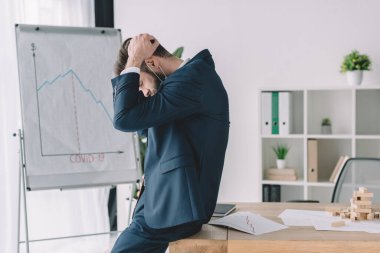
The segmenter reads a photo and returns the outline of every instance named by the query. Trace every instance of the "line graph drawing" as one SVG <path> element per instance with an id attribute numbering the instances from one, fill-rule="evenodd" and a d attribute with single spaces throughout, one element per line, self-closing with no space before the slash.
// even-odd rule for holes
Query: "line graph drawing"
<path id="1" fill-rule="evenodd" d="M 112 122 L 112 118 L 110 114 L 102 101 L 96 98 L 96 97 L 92 91 L 84 85 L 82 81 L 75 72 L 74 70 L 70 69 L 69 70 L 62 74 L 57 75 L 52 81 L 47 80 L 42 83 L 37 89 L 38 92 L 42 89 L 47 85 L 53 85 L 58 82 L 56 81 L 63 78 L 64 78 L 70 74 L 78 81 L 82 89 L 86 92 L 88 92 L 96 104 L 99 104 L 102 108 L 111 122 Z"/>
<path id="2" fill-rule="evenodd" d="M 49 80 L 45 80 L 39 84 L 39 74 L 37 61 L 38 57 L 36 44 L 32 42 L 31 47 L 33 59 L 35 88 L 37 104 L 39 137 L 40 141 L 41 156 L 66 156 L 96 154 L 121 154 L 125 151 L 117 150 L 113 150 L 112 140 L 116 139 L 114 132 L 112 117 L 105 103 L 96 94 L 91 88 L 87 86 L 74 69 L 70 68 L 60 74 Z M 104 134 L 100 135 L 98 134 L 104 130 Z"/>

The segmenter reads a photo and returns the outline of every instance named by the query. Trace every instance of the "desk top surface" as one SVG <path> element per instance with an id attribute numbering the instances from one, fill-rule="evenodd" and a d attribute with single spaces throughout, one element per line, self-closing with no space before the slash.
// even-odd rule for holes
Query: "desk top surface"
<path id="1" fill-rule="evenodd" d="M 286 229 L 262 235 L 252 235 L 229 228 L 220 227 L 211 225 L 203 225 L 202 230 L 197 234 L 186 239 L 224 240 L 232 241 L 235 240 L 267 240 L 304 241 L 380 241 L 380 234 L 372 234 L 364 232 L 350 232 L 328 231 L 317 231 L 312 227 L 290 227 Z M 277 217 L 280 213 L 286 209 L 294 209 L 311 210 L 324 211 L 328 207 L 344 207 L 348 205 L 340 204 L 331 204 L 309 203 L 236 203 L 237 206 L 236 211 L 249 211 L 263 216 L 277 222 L 282 223 L 281 219 Z M 374 206 L 379 207 L 379 204 Z"/>

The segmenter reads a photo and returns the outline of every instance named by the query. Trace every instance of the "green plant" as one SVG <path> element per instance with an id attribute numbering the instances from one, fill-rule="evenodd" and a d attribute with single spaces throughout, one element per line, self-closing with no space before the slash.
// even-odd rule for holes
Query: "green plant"
<path id="1" fill-rule="evenodd" d="M 290 149 L 291 148 L 286 145 L 277 144 L 277 146 L 275 147 L 273 147 L 273 151 L 274 151 L 277 157 L 277 159 L 282 160 L 284 160 L 286 157 Z"/>
<path id="2" fill-rule="evenodd" d="M 348 71 L 362 70 L 366 70 L 366 71 L 370 70 L 371 65 L 371 61 L 369 57 L 367 55 L 361 54 L 356 50 L 353 50 L 351 53 L 345 56 L 343 62 L 341 66 L 341 72 L 344 73 Z"/>
<path id="3" fill-rule="evenodd" d="M 184 50 L 184 47 L 180 47 L 176 49 L 172 54 L 177 57 L 180 58 L 181 58 Z"/>
<path id="4" fill-rule="evenodd" d="M 322 121 L 321 125 L 324 126 L 331 126 L 331 122 L 330 118 L 323 118 Z"/>

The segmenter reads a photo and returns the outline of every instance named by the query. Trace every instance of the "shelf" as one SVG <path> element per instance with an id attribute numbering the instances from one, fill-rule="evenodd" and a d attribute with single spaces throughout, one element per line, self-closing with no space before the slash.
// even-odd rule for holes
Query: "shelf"
<path id="1" fill-rule="evenodd" d="M 335 185 L 335 183 L 329 182 L 307 182 L 306 184 L 307 186 L 322 187 L 334 187 Z"/>
<path id="2" fill-rule="evenodd" d="M 305 182 L 302 180 L 292 181 L 288 181 L 262 180 L 262 184 L 267 184 L 276 185 L 274 184 L 281 185 L 287 185 L 300 186 L 307 185 L 305 186 L 322 187 L 334 187 L 335 185 L 335 183 L 329 182 Z"/>
<path id="3" fill-rule="evenodd" d="M 304 156 L 304 139 L 288 138 L 269 138 L 267 139 L 262 139 L 262 144 L 261 148 L 262 152 L 262 167 L 263 177 L 265 174 L 265 169 L 272 168 L 276 168 L 276 156 L 272 148 L 279 144 L 283 145 L 287 145 L 290 149 L 286 158 L 287 163 L 286 167 L 291 168 L 296 168 L 297 178 L 300 179 L 304 178 L 303 166 Z"/>
<path id="4" fill-rule="evenodd" d="M 352 135 L 348 135 L 340 134 L 342 135 L 336 134 L 330 134 L 332 135 L 326 134 L 320 134 L 318 135 L 314 134 L 310 134 L 306 136 L 308 137 L 306 138 L 311 139 L 352 139 L 353 137 Z"/>
<path id="5" fill-rule="evenodd" d="M 324 182 L 329 181 L 331 175 L 340 157 L 341 156 L 346 155 L 352 157 L 352 139 L 318 139 L 318 180 Z"/>
<path id="6" fill-rule="evenodd" d="M 262 184 L 279 185 L 288 185 L 299 186 L 303 186 L 304 184 L 305 183 L 301 180 L 293 181 L 283 181 L 267 180 L 262 180 Z"/>
<path id="7" fill-rule="evenodd" d="M 369 90 L 367 89 L 374 90 L 380 90 L 380 85 L 373 85 L 367 86 L 363 85 L 365 86 L 355 86 L 355 89 L 358 90 Z"/>
<path id="8" fill-rule="evenodd" d="M 321 134 L 321 125 L 322 119 L 326 118 L 330 118 L 332 123 L 332 132 L 334 135 L 338 135 L 342 134 L 347 135 L 351 135 L 353 131 L 352 121 L 353 117 L 352 107 L 353 103 L 353 91 L 345 89 L 343 90 L 318 90 L 308 91 L 307 96 L 308 101 L 307 106 L 307 113 L 309 116 L 308 118 L 307 116 L 308 128 L 307 134 L 314 134 L 318 135 Z"/>
<path id="9" fill-rule="evenodd" d="M 281 188 L 281 202 L 294 201 L 299 200 L 303 200 L 304 198 L 304 187 L 299 185 L 282 185 Z"/>
<path id="10" fill-rule="evenodd" d="M 356 157 L 365 157 L 380 158 L 380 140 L 378 139 L 358 139 L 356 142 Z"/>
<path id="11" fill-rule="evenodd" d="M 335 184 L 328 181 L 341 155 L 346 155 L 352 157 L 367 157 L 380 158 L 380 85 L 378 86 L 362 86 L 358 87 L 338 86 L 303 88 L 304 87 L 285 89 L 293 94 L 292 111 L 296 113 L 291 122 L 297 126 L 295 130 L 285 135 L 259 134 L 261 153 L 260 168 L 262 173 L 261 184 L 273 184 L 280 185 L 282 201 L 298 199 L 311 200 L 318 200 L 323 203 L 330 203 Z M 287 159 L 287 167 L 296 168 L 298 181 L 265 180 L 265 169 L 276 167 L 276 157 L 271 148 L 278 144 L 285 144 L 291 147 Z M 308 155 L 307 144 L 309 139 L 316 139 L 318 143 L 318 182 L 307 182 L 308 165 L 307 160 Z M 326 117 L 330 118 L 332 123 L 332 134 L 321 134 L 321 120 Z M 266 88 L 261 91 L 283 91 L 285 90 L 276 88 L 270 89 Z"/>
<path id="12" fill-rule="evenodd" d="M 356 93 L 356 134 L 363 135 L 380 135 L 380 90 L 367 89 L 369 90 L 357 90 Z"/>
<path id="13" fill-rule="evenodd" d="M 293 139 L 301 139 L 305 137 L 304 135 L 300 134 L 291 134 L 289 135 L 261 135 L 261 138 L 268 139 L 279 139 L 284 138 L 291 139 L 295 138 Z"/>
<path id="14" fill-rule="evenodd" d="M 268 87 L 268 86 L 257 89 L 261 92 L 276 91 L 301 91 L 299 90 L 306 91 L 319 91 L 323 90 L 324 91 L 345 90 L 365 90 L 372 89 L 376 90 L 376 89 L 380 90 L 380 85 L 366 85 L 356 86 L 340 85 L 338 86 L 330 85 L 323 87 L 317 87 L 313 88 L 313 87 L 308 88 L 304 88 L 304 86 L 300 86 L 288 87 L 286 89 L 277 87 L 278 86 L 272 87 Z"/>
<path id="15" fill-rule="evenodd" d="M 358 140 L 369 140 L 371 139 L 380 140 L 380 135 L 357 135 L 354 137 Z"/>

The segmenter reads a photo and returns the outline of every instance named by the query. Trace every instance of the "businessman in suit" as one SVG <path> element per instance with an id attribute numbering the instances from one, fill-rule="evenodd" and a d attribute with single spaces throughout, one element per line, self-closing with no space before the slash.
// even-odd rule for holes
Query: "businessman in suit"
<path id="1" fill-rule="evenodd" d="M 114 96 L 114 127 L 121 131 L 130 132 L 147 130 L 148 144 L 145 161 L 145 174 L 144 189 L 141 193 L 133 215 L 132 223 L 119 237 L 112 249 L 112 253 L 126 252 L 131 253 L 165 253 L 169 242 L 181 239 L 199 232 L 202 226 L 210 220 L 216 204 L 223 167 L 229 132 L 229 116 L 228 97 L 222 82 L 215 70 L 214 62 L 209 50 L 203 50 L 192 58 L 184 61 L 172 55 L 161 46 L 156 38 L 148 34 L 141 34 L 125 41 L 122 45 L 115 67 L 116 76 L 112 81 Z"/>

